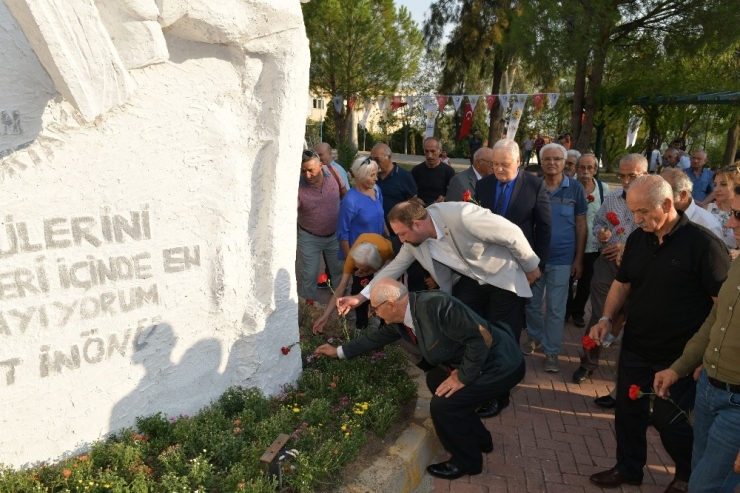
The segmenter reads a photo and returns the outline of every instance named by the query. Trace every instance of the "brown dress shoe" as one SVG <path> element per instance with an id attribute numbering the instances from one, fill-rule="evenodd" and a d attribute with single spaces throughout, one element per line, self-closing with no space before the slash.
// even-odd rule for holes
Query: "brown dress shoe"
<path id="1" fill-rule="evenodd" d="M 664 493 L 688 493 L 689 489 L 688 488 L 688 482 L 684 481 L 674 478 L 672 482 L 669 484 Z"/>
<path id="2" fill-rule="evenodd" d="M 592 483 L 603 488 L 615 488 L 623 484 L 636 485 L 640 485 L 643 480 L 632 479 L 628 478 L 620 473 L 615 467 L 609 470 L 599 473 L 594 474 L 589 478 Z"/>

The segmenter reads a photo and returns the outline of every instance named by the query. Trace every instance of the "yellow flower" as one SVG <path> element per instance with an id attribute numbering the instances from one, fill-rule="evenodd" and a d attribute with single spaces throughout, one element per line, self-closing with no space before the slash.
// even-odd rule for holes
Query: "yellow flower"
<path id="1" fill-rule="evenodd" d="M 364 412 L 363 410 L 354 410 L 355 414 L 361 415 L 365 413 Z"/>
<path id="2" fill-rule="evenodd" d="M 345 432 L 345 437 L 347 437 L 351 434 L 349 432 Z"/>
<path id="3" fill-rule="evenodd" d="M 294 407 L 293 410 L 294 413 L 298 413 L 300 412 L 300 408 L 296 407 Z"/>
<path id="4" fill-rule="evenodd" d="M 362 406 L 363 410 L 367 410 L 369 408 L 369 404 L 366 402 L 362 404 Z"/>
<path id="5" fill-rule="evenodd" d="M 346 431 L 347 427 L 346 425 L 342 425 L 340 429 L 343 431 Z"/>

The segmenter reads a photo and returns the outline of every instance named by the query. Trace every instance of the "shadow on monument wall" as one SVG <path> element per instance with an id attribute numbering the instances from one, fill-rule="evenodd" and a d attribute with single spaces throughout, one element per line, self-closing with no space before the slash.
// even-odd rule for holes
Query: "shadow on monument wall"
<path id="1" fill-rule="evenodd" d="M 187 349 L 178 363 L 173 362 L 172 353 L 178 341 L 175 329 L 168 323 L 164 322 L 146 328 L 137 339 L 131 362 L 145 367 L 145 375 L 134 389 L 117 403 L 111 410 L 109 430 L 113 432 L 125 427 L 135 426 L 135 418 L 162 412 L 166 417 L 194 413 L 216 399 L 228 388 L 234 386 L 258 386 L 268 393 L 275 392 L 284 382 L 275 382 L 268 351 L 285 344 L 273 341 L 272 333 L 289 314 L 297 310 L 297 304 L 290 300 L 291 276 L 285 269 L 280 269 L 273 280 L 275 307 L 266 319 L 265 329 L 261 332 L 240 336 L 231 346 L 223 374 L 219 370 L 223 357 L 222 341 L 214 337 L 207 337 L 197 342 Z M 260 375 L 260 365 L 268 362 L 268 369 L 264 375 Z M 207 336 L 213 329 L 204 326 L 202 333 Z M 300 351 L 293 351 L 288 357 L 300 357 Z M 242 324 L 241 331 L 251 324 Z"/>

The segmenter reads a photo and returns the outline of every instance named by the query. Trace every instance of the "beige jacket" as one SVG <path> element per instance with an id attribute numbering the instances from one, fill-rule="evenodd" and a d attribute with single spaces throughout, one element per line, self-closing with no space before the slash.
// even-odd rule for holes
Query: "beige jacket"
<path id="1" fill-rule="evenodd" d="M 474 204 L 462 202 L 435 203 L 426 208 L 437 225 L 444 233 L 445 238 L 480 281 L 515 293 L 521 297 L 531 297 L 532 293 L 524 272 L 531 272 L 538 267 L 539 259 L 532 249 L 520 228 L 508 220 Z M 423 242 L 417 248 L 406 242 L 394 260 L 376 274 L 374 279 L 361 293 L 368 298 L 370 289 L 375 280 L 387 277 L 398 278 L 416 259 L 428 271 L 443 291 L 451 293 L 453 284 L 459 279 L 458 273 L 438 262 L 433 260 L 427 242 Z"/>

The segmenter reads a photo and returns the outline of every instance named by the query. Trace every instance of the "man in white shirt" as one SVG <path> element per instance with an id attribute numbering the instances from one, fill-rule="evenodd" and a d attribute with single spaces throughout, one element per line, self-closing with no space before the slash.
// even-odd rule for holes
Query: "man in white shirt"
<path id="1" fill-rule="evenodd" d="M 671 185 L 674 195 L 674 204 L 676 209 L 683 212 L 691 221 L 708 229 L 722 240 L 722 227 L 717 218 L 712 214 L 706 210 L 698 206 L 692 197 L 692 193 L 693 185 L 686 173 L 678 169 L 668 169 L 662 172 L 660 176 L 666 180 Z"/>

